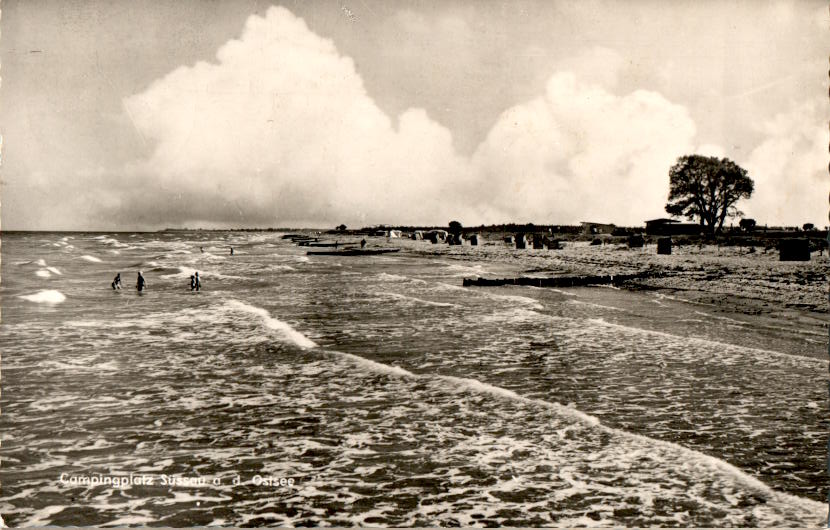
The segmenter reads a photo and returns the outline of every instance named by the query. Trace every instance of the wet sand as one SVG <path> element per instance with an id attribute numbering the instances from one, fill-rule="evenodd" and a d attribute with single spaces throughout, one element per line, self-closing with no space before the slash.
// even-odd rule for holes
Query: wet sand
<path id="1" fill-rule="evenodd" d="M 658 255 L 654 244 L 638 249 L 630 249 L 622 245 L 603 245 L 591 246 L 586 242 L 567 242 L 562 250 L 514 249 L 499 241 L 487 241 L 481 246 L 454 246 L 393 238 L 393 243 L 423 255 L 437 255 L 465 262 L 487 263 L 490 275 L 481 273 L 481 277 L 597 275 L 647 273 L 652 276 L 626 283 L 625 288 L 636 290 L 653 290 L 683 301 L 706 306 L 712 311 L 731 316 L 740 315 L 750 316 L 760 325 L 773 325 L 778 322 L 806 327 L 812 331 L 827 330 L 828 297 L 826 271 L 830 261 L 827 254 L 814 253 L 810 262 L 779 262 L 777 252 L 758 250 L 753 254 L 741 247 L 696 246 L 674 246 L 672 255 Z M 477 276 L 472 269 L 470 278 Z"/>

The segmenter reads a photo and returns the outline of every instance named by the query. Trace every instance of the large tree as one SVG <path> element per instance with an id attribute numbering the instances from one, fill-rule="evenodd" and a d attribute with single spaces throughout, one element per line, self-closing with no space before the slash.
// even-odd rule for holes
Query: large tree
<path id="1" fill-rule="evenodd" d="M 754 186 L 752 179 L 747 176 L 747 171 L 728 159 L 698 155 L 687 155 L 679 158 L 677 162 L 670 170 L 670 191 L 665 211 L 673 216 L 684 216 L 691 220 L 698 219 L 703 229 L 711 235 L 721 231 L 726 218 L 742 215 L 735 205 L 740 199 L 749 198 L 753 192 Z"/>

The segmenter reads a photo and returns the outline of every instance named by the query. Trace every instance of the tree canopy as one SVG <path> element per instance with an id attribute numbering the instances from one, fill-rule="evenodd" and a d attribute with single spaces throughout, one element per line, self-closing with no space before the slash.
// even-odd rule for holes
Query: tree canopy
<path id="1" fill-rule="evenodd" d="M 740 228 L 746 231 L 750 231 L 754 230 L 757 222 L 753 219 L 749 218 L 745 218 L 740 220 L 739 225 Z"/>
<path id="2" fill-rule="evenodd" d="M 669 170 L 670 184 L 670 191 L 665 211 L 673 216 L 684 216 L 691 220 L 698 219 L 701 225 L 711 235 L 721 231 L 726 218 L 743 215 L 736 207 L 736 203 L 741 199 L 750 197 L 754 189 L 754 183 L 747 175 L 747 171 L 729 159 L 696 155 L 686 155 L 679 158 L 676 164 Z"/>
<path id="3" fill-rule="evenodd" d="M 455 234 L 460 233 L 462 229 L 462 226 L 460 222 L 456 221 L 452 221 L 450 222 L 449 223 L 449 232 Z"/>

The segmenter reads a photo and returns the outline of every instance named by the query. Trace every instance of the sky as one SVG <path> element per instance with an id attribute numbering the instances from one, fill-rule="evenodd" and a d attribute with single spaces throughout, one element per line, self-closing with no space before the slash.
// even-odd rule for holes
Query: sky
<path id="1" fill-rule="evenodd" d="M 665 214 L 670 168 L 681 155 L 696 153 L 731 158 L 755 180 L 755 194 L 737 205 L 747 216 L 769 225 L 827 224 L 828 156 L 827 52 L 830 39 L 827 5 L 823 0 L 615 1 L 583 0 L 496 1 L 256 0 L 3 0 L 0 24 L 0 129 L 3 147 L 0 174 L 0 226 L 6 230 L 150 230 L 168 227 L 366 226 L 374 224 L 443 225 L 454 219 L 466 226 L 497 223 L 574 224 L 584 220 L 634 226 Z"/>

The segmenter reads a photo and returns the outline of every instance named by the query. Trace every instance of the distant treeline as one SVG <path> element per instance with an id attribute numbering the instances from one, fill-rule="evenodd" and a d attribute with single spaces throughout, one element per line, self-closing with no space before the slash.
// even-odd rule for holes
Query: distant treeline
<path id="1" fill-rule="evenodd" d="M 356 229 L 337 228 L 331 229 L 323 229 L 288 227 L 267 227 L 214 229 L 192 228 L 164 228 L 161 232 L 281 232 L 314 231 L 325 233 L 370 234 L 378 231 L 399 230 L 405 232 L 440 230 L 447 230 L 448 225 L 378 225 Z M 516 223 L 468 226 L 462 228 L 463 233 L 515 233 L 519 234 L 528 233 L 550 233 L 568 235 L 583 234 L 585 229 L 582 225 L 558 225 L 546 224 L 538 225 L 531 223 L 520 224 Z M 819 228 L 806 231 L 799 227 L 761 226 L 756 226 L 750 230 L 745 230 L 737 226 L 725 227 L 721 236 L 744 234 L 763 235 L 767 237 L 791 237 L 797 234 L 801 237 L 808 236 L 817 237 L 826 237 L 827 231 Z M 613 235 L 619 236 L 644 233 L 644 226 L 618 226 L 614 228 Z"/>
<path id="2" fill-rule="evenodd" d="M 578 234 L 583 231 L 582 225 L 537 225 L 533 223 L 520 224 L 514 223 L 508 223 L 506 224 L 501 224 L 470 226 L 463 227 L 462 231 L 466 233 L 541 233 Z M 385 225 L 380 227 L 363 228 L 359 231 L 373 231 L 381 229 L 390 230 L 399 230 L 405 232 L 412 232 L 418 230 L 424 231 L 440 229 L 444 230 L 448 230 L 448 225 L 413 226 L 409 225 Z M 629 230 L 633 232 L 638 231 L 642 231 L 642 227 L 631 228 L 619 227 L 619 230 L 624 231 Z"/>

